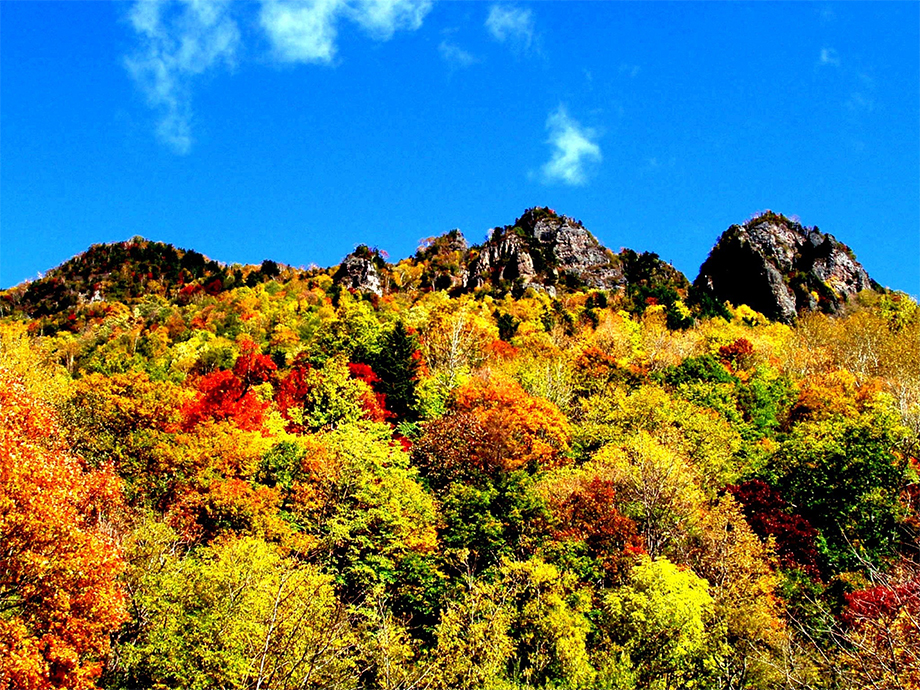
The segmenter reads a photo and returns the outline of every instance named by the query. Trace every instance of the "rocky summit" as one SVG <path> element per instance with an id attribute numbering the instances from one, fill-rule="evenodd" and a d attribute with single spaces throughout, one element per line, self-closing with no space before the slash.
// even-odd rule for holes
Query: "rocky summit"
<path id="1" fill-rule="evenodd" d="M 382 295 L 383 291 L 378 273 L 378 264 L 383 265 L 383 261 L 378 250 L 371 249 L 364 245 L 359 245 L 352 253 L 346 256 L 333 277 L 335 282 L 347 288 Z"/>
<path id="2" fill-rule="evenodd" d="M 474 289 L 490 283 L 494 286 L 513 284 L 524 289 L 532 287 L 555 293 L 555 286 L 560 283 L 565 285 L 580 284 L 599 289 L 615 289 L 625 286 L 624 273 L 615 255 L 600 244 L 581 222 L 556 213 L 551 208 L 537 207 L 527 210 L 514 224 L 494 229 L 489 239 L 472 258 L 469 268 L 468 287 Z"/>
<path id="3" fill-rule="evenodd" d="M 879 288 L 856 259 L 850 248 L 816 227 L 808 228 L 779 214 L 767 211 L 742 225 L 733 225 L 722 234 L 702 267 L 693 287 L 720 301 L 726 301 L 735 305 L 745 304 L 772 319 L 790 324 L 801 311 L 839 312 L 848 299 L 862 290 Z"/>
<path id="4" fill-rule="evenodd" d="M 603 246 L 581 222 L 546 207 L 533 207 L 510 224 L 494 228 L 482 244 L 471 246 L 458 229 L 424 240 L 415 255 L 390 264 L 384 251 L 359 244 L 337 267 L 298 269 L 265 259 L 260 266 L 226 265 L 194 252 L 137 237 L 122 243 L 95 245 L 39 279 L 0 292 L 0 316 L 21 312 L 33 319 L 65 320 L 85 307 L 117 300 L 134 305 L 154 294 L 187 305 L 244 286 L 253 288 L 261 283 L 326 274 L 342 289 L 382 296 L 400 292 L 443 290 L 454 296 L 472 292 L 519 297 L 531 289 L 556 297 L 572 291 L 601 291 L 631 313 L 642 314 L 649 305 L 663 308 L 670 328 L 687 328 L 695 319 L 728 314 L 723 303 L 748 306 L 774 320 L 791 323 L 801 311 L 840 312 L 848 299 L 865 289 L 881 290 L 858 262 L 850 249 L 831 235 L 768 211 L 740 225 L 733 225 L 720 236 L 692 286 L 684 275 L 653 253 L 621 249 L 617 254 Z"/>

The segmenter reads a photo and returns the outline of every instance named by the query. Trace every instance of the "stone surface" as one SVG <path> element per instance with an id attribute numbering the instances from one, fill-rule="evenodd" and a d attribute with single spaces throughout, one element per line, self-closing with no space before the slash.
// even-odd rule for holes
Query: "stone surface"
<path id="1" fill-rule="evenodd" d="M 742 225 L 733 225 L 722 234 L 702 267 L 694 285 L 717 299 L 736 305 L 744 304 L 772 319 L 791 324 L 800 311 L 819 311 L 836 314 L 858 291 L 878 288 L 847 246 L 815 228 L 810 229 L 781 215 L 768 212 Z"/>
<path id="2" fill-rule="evenodd" d="M 373 253 L 360 247 L 346 257 L 340 265 L 333 278 L 336 283 L 350 289 L 374 293 L 381 296 L 383 292 L 379 275 L 375 263 Z"/>
<path id="3" fill-rule="evenodd" d="M 528 287 L 551 289 L 555 294 L 555 284 L 568 279 L 599 289 L 617 289 L 625 284 L 624 274 L 614 256 L 579 222 L 545 208 L 534 208 L 526 211 L 513 225 L 494 229 L 491 238 L 480 248 L 478 255 L 470 262 L 467 287 L 474 289 L 489 284 L 516 283 L 524 289 Z"/>

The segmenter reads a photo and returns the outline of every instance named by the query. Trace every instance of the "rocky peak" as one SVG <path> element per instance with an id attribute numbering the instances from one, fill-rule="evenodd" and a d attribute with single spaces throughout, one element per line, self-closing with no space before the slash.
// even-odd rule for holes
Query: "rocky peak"
<path id="1" fill-rule="evenodd" d="M 465 237 L 459 229 L 454 229 L 438 237 L 433 237 L 423 240 L 422 244 L 416 254 L 416 260 L 430 260 L 436 258 L 454 255 L 455 254 L 462 256 L 468 249 L 468 244 Z"/>
<path id="2" fill-rule="evenodd" d="M 415 256 L 414 261 L 424 263 L 426 267 L 421 283 L 424 288 L 441 289 L 450 290 L 456 288 L 462 288 L 466 285 L 468 276 L 466 268 L 469 246 L 460 229 L 454 229 L 440 236 L 429 238 L 423 241 Z"/>
<path id="3" fill-rule="evenodd" d="M 494 229 L 491 236 L 471 263 L 469 271 L 469 287 L 476 288 L 488 283 L 516 282 L 525 287 L 550 288 L 560 281 L 582 283 L 599 289 L 612 289 L 623 285 L 623 275 L 614 257 L 579 221 L 557 214 L 551 209 L 542 207 L 529 208 L 513 225 Z"/>
<path id="4" fill-rule="evenodd" d="M 817 227 L 808 228 L 779 214 L 767 211 L 742 225 L 733 225 L 722 234 L 701 269 L 694 286 L 721 301 L 747 305 L 772 319 L 791 323 L 800 311 L 838 312 L 850 297 L 862 290 L 877 287 L 849 248 L 830 235 L 820 232 Z"/>
<path id="5" fill-rule="evenodd" d="M 375 293 L 380 296 L 383 292 L 378 269 L 383 267 L 384 261 L 378 250 L 369 248 L 364 245 L 359 245 L 353 252 L 344 258 L 333 277 L 334 282 L 349 289 Z"/>

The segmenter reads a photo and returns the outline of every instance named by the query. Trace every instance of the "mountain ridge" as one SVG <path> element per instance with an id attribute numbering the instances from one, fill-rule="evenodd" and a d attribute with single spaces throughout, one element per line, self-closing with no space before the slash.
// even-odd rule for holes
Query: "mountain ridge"
<path id="1" fill-rule="evenodd" d="M 547 207 L 531 207 L 511 224 L 494 227 L 482 244 L 470 245 L 459 229 L 423 241 L 415 255 L 391 264 L 382 250 L 360 244 L 335 267 L 299 269 L 267 259 L 259 265 L 224 264 L 200 253 L 136 236 L 124 242 L 94 245 L 37 279 L 0 292 L 0 313 L 20 311 L 33 318 L 60 314 L 94 302 L 119 300 L 129 303 L 152 293 L 184 303 L 202 294 L 214 296 L 230 289 L 269 281 L 328 274 L 342 288 L 382 295 L 415 290 L 446 290 L 454 294 L 485 291 L 519 296 L 528 290 L 544 291 L 555 298 L 559 291 L 598 290 L 622 294 L 640 311 L 647 305 L 660 304 L 666 308 L 671 327 L 679 327 L 689 314 L 704 316 L 722 313 L 724 303 L 747 305 L 771 319 L 791 323 L 801 311 L 839 312 L 850 298 L 863 289 L 882 290 L 859 263 L 851 249 L 830 235 L 768 210 L 740 225 L 732 225 L 719 236 L 693 283 L 683 273 L 651 252 L 638 253 L 625 247 L 618 254 L 607 248 L 580 221 Z"/>

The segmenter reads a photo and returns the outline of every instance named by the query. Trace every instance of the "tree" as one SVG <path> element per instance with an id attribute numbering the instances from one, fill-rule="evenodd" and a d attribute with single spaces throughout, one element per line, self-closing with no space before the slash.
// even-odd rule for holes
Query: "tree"
<path id="1" fill-rule="evenodd" d="M 204 420 L 230 420 L 242 430 L 256 430 L 261 427 L 267 406 L 244 381 L 231 370 L 218 370 L 200 378 L 196 383 L 199 393 L 197 399 L 184 408 L 185 421 L 184 428 L 190 429 Z"/>
<path id="2" fill-rule="evenodd" d="M 336 600 L 330 576 L 321 574 L 316 567 L 285 557 L 266 542 L 252 537 L 235 538 L 187 552 L 169 527 L 144 518 L 126 540 L 128 567 L 125 579 L 131 593 L 133 620 L 120 633 L 113 663 L 105 678 L 107 688 L 180 687 L 195 690 L 222 688 L 237 690 L 286 690 L 351 686 L 357 673 L 352 660 L 357 643 L 343 606 Z"/>
<path id="3" fill-rule="evenodd" d="M 283 413 L 291 422 L 291 429 L 304 429 L 312 431 L 327 430 L 364 419 L 384 416 L 369 384 L 355 375 L 344 356 L 337 355 L 327 359 L 320 368 L 315 368 L 298 364 L 294 366 L 280 384 L 278 401 Z"/>
<path id="4" fill-rule="evenodd" d="M 795 426 L 776 454 L 774 461 L 777 486 L 785 499 L 798 506 L 801 513 L 820 533 L 818 546 L 836 572 L 860 567 L 860 558 L 877 565 L 893 554 L 897 545 L 896 527 L 902 512 L 899 495 L 906 482 L 907 459 L 896 450 L 906 431 L 882 395 L 858 416 L 834 415 L 825 420 L 803 422 Z"/>
<path id="5" fill-rule="evenodd" d="M 631 570 L 629 582 L 605 595 L 601 626 L 606 642 L 598 671 L 609 687 L 670 690 L 678 688 L 711 687 L 706 680 L 724 650 L 710 648 L 707 637 L 713 618 L 714 603 L 705 580 L 665 559 L 652 560 L 646 557 Z"/>
<path id="6" fill-rule="evenodd" d="M 456 598 L 444 609 L 435 632 L 437 641 L 432 660 L 433 671 L 431 687 L 440 690 L 467 688 L 471 690 L 484 690 L 503 687 L 501 681 L 507 663 L 514 653 L 514 643 L 510 635 L 513 614 L 506 593 L 499 584 L 472 580 L 460 597 Z"/>
<path id="7" fill-rule="evenodd" d="M 51 411 L 29 395 L 23 384 L 4 369 L 0 369 L 0 685 L 31 690 L 50 688 L 92 688 L 109 648 L 109 636 L 125 618 L 124 594 L 116 579 L 122 570 L 122 560 L 104 520 L 107 511 L 117 509 L 120 501 L 119 482 L 110 469 L 89 470 L 81 459 L 68 452 Z"/>
<path id="8" fill-rule="evenodd" d="M 304 526 L 319 542 L 320 557 L 351 597 L 365 596 L 377 587 L 385 588 L 398 604 L 411 608 L 421 595 L 413 589 L 415 574 L 423 580 L 428 566 L 423 559 L 437 547 L 436 510 L 432 497 L 422 488 L 403 448 L 391 439 L 391 430 L 386 426 L 368 421 L 341 426 L 316 438 L 322 450 L 315 451 L 320 460 L 312 467 L 306 466 L 308 459 L 302 461 L 299 480 L 294 483 L 289 510 L 296 523 Z"/>
<path id="9" fill-rule="evenodd" d="M 477 377 L 458 390 L 454 407 L 457 412 L 471 414 L 477 421 L 481 430 L 481 437 L 472 440 L 473 452 L 470 461 L 486 472 L 506 471 L 527 467 L 547 467 L 562 462 L 569 443 L 570 433 L 568 422 L 558 408 L 547 400 L 530 396 L 516 382 L 496 376 L 486 379 Z"/>
<path id="10" fill-rule="evenodd" d="M 596 563 L 601 575 L 614 578 L 640 554 L 644 552 L 642 541 L 634 521 L 620 513 L 617 507 L 618 499 L 615 483 L 611 479 L 602 477 L 588 467 L 570 471 L 570 467 L 551 474 L 540 482 L 539 490 L 545 498 L 552 517 L 552 537 L 560 543 L 561 552 L 574 550 L 576 554 L 583 553 Z"/>
<path id="11" fill-rule="evenodd" d="M 445 308 L 437 309 L 425 321 L 419 320 L 418 329 L 424 334 L 421 344 L 421 352 L 425 363 L 443 395 L 447 395 L 461 384 L 475 366 L 483 361 L 485 348 L 497 338 L 498 330 L 488 319 L 475 311 L 469 303 L 462 302 L 459 308 L 452 312 Z"/>
<path id="12" fill-rule="evenodd" d="M 380 347 L 379 352 L 371 356 L 368 362 L 379 379 L 379 383 L 375 386 L 375 390 L 384 395 L 387 409 L 395 415 L 397 420 L 414 421 L 417 417 L 417 405 L 416 384 L 421 356 L 414 336 L 409 333 L 400 320 L 390 330 L 386 331 L 380 339 Z"/>
<path id="13" fill-rule="evenodd" d="M 590 662 L 586 643 L 593 627 L 587 615 L 591 605 L 590 591 L 586 588 L 579 590 L 576 578 L 537 558 L 521 562 L 507 562 L 502 565 L 500 585 L 509 597 L 514 616 L 511 628 L 511 636 L 516 648 L 513 670 L 517 680 L 530 686 L 552 687 L 555 683 L 567 688 L 592 688 L 596 672 Z"/>
<path id="14" fill-rule="evenodd" d="M 854 686 L 890 690 L 920 687 L 920 569 L 915 563 L 903 562 L 888 575 L 871 568 L 872 586 L 847 594 L 845 608 L 835 635 L 838 646 L 838 658 L 854 682 Z"/>
<path id="15" fill-rule="evenodd" d="M 819 577 L 819 554 L 816 546 L 817 530 L 802 516 L 791 513 L 790 508 L 777 491 L 760 480 L 753 480 L 737 485 L 725 487 L 742 506 L 747 523 L 763 539 L 773 538 L 777 555 L 781 565 L 787 568 L 799 568 L 813 577 Z"/>
<path id="16" fill-rule="evenodd" d="M 696 484 L 693 471 L 675 450 L 661 443 L 643 430 L 621 444 L 609 444 L 597 452 L 591 469 L 610 481 L 621 502 L 623 514 L 635 520 L 644 539 L 647 553 L 655 558 L 680 545 L 685 539 L 698 514 L 704 497 Z"/>
<path id="17" fill-rule="evenodd" d="M 691 542 L 687 560 L 696 574 L 709 582 L 709 594 L 713 597 L 715 626 L 724 637 L 716 644 L 726 644 L 725 653 L 720 655 L 717 673 L 724 688 L 773 688 L 778 681 L 776 668 L 782 657 L 781 649 L 784 639 L 783 607 L 777 593 L 778 579 L 771 566 L 771 553 L 746 523 L 738 505 L 731 496 L 724 496 L 703 512 L 697 532 Z"/>
<path id="18" fill-rule="evenodd" d="M 699 478 L 702 489 L 711 495 L 726 484 L 738 478 L 745 470 L 741 457 L 742 438 L 733 426 L 713 410 L 669 395 L 664 389 L 651 383 L 632 391 L 617 387 L 582 400 L 580 422 L 575 433 L 577 445 L 587 451 L 598 449 L 605 443 L 623 444 L 641 430 L 653 437 L 661 444 L 674 450 L 687 462 Z"/>

